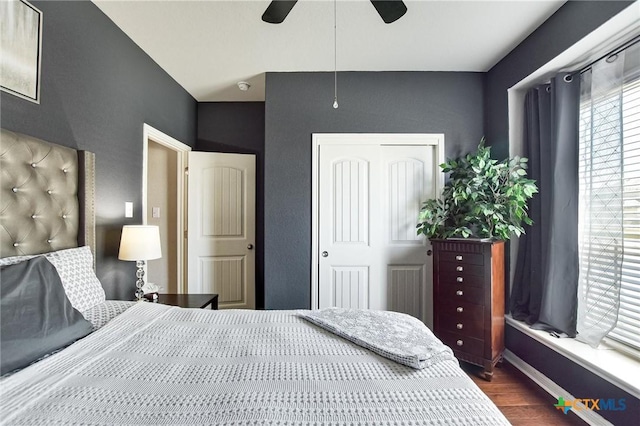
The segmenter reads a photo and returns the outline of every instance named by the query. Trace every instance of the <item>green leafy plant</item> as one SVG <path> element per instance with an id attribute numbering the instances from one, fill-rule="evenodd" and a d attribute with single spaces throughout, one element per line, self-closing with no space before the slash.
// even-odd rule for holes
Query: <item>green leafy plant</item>
<path id="1" fill-rule="evenodd" d="M 483 137 L 476 152 L 457 159 L 449 160 L 440 165 L 442 172 L 451 174 L 449 180 L 446 184 L 440 198 L 428 200 L 424 203 L 419 214 L 417 229 L 417 234 L 423 234 L 429 238 L 487 238 L 501 240 L 508 240 L 512 234 L 519 236 L 525 232 L 523 225 L 533 223 L 528 214 L 527 201 L 538 191 L 535 181 L 526 177 L 527 158 L 516 157 L 500 161 L 490 158 L 490 147 L 485 147 L 485 140 Z"/>

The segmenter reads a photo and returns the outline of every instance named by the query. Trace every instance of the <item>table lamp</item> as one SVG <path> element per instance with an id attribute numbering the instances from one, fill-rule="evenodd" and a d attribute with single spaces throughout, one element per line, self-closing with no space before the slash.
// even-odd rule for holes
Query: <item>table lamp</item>
<path id="1" fill-rule="evenodd" d="M 150 225 L 123 225 L 118 258 L 121 260 L 132 261 L 136 261 L 137 270 L 136 275 L 136 289 L 135 296 L 138 301 L 144 300 L 144 292 L 142 288 L 145 284 L 144 280 L 145 270 L 144 272 L 145 261 L 155 259 L 162 258 L 159 227 Z"/>

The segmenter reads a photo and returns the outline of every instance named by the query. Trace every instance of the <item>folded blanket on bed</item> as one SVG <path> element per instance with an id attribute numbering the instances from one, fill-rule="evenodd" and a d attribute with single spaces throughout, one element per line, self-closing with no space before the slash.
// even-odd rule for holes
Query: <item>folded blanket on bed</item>
<path id="1" fill-rule="evenodd" d="M 455 359 L 451 349 L 445 345 L 419 320 L 409 315 L 395 312 L 355 309 L 327 308 L 321 310 L 300 312 L 301 317 L 335 334 L 391 360 L 418 369 L 422 369 L 441 361 Z"/>

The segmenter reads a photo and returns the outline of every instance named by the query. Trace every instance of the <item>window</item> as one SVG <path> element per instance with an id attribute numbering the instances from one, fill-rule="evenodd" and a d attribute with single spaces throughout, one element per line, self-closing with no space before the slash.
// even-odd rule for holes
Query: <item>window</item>
<path id="1" fill-rule="evenodd" d="M 640 351 L 640 69 L 638 58 L 640 51 L 639 45 L 635 45 L 626 51 L 627 62 L 624 67 L 620 85 L 611 84 L 611 88 L 593 95 L 587 102 L 581 102 L 580 121 L 580 166 L 579 170 L 580 188 L 580 250 L 581 274 L 586 274 L 592 286 L 587 293 L 589 309 L 600 312 L 592 318 L 612 317 L 611 330 L 607 336 Z M 619 311 L 615 322 L 615 310 L 618 301 L 611 302 L 612 297 L 617 298 L 618 289 L 612 290 L 619 284 Z"/>
<path id="2" fill-rule="evenodd" d="M 640 77 L 624 85 L 622 97 L 623 141 L 623 214 L 624 253 L 622 267 L 620 295 L 620 307 L 616 327 L 609 333 L 609 337 L 634 347 L 640 350 Z"/>

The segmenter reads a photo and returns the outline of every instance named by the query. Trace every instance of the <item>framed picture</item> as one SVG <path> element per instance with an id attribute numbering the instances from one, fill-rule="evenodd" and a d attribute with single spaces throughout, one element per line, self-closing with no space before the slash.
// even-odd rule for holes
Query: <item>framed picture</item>
<path id="1" fill-rule="evenodd" d="M 42 29 L 42 12 L 24 0 L 1 0 L 0 5 L 0 40 L 2 48 L 2 55 L 0 55 L 0 88 L 4 91 L 39 104 L 40 90 L 40 76 Z"/>

